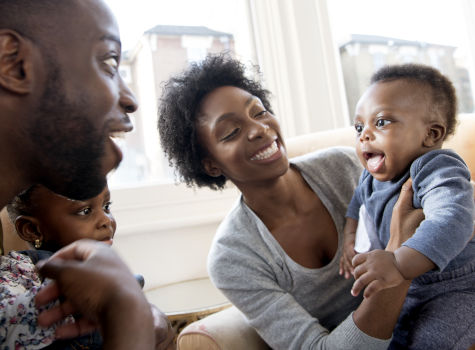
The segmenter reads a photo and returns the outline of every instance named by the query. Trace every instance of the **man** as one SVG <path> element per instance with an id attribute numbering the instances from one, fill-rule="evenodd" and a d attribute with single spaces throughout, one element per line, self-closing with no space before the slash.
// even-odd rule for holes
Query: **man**
<path id="1" fill-rule="evenodd" d="M 128 114 L 135 111 L 137 107 L 134 97 L 122 80 L 118 72 L 121 50 L 118 28 L 113 16 L 101 0 L 0 0 L 0 171 L 2 178 L 0 185 L 0 209 L 15 195 L 35 183 L 41 183 L 55 192 L 71 198 L 84 199 L 97 195 L 106 184 L 106 174 L 118 165 L 122 157 L 120 150 L 111 139 L 114 134 L 131 131 L 132 127 Z M 62 306 L 42 316 L 42 324 L 48 324 L 66 314 L 74 312 L 83 315 L 70 330 L 72 335 L 82 334 L 93 325 L 101 324 L 105 349 L 144 349 L 153 348 L 155 337 L 152 313 L 144 296 L 128 269 L 112 250 L 91 242 L 80 242 L 67 248 L 59 255 L 64 259 L 70 259 L 65 267 L 58 260 L 44 265 L 42 271 L 48 276 L 56 277 L 57 281 L 39 295 L 39 303 L 61 295 L 65 298 Z M 167 323 L 162 314 L 163 332 L 157 338 L 167 338 Z"/>

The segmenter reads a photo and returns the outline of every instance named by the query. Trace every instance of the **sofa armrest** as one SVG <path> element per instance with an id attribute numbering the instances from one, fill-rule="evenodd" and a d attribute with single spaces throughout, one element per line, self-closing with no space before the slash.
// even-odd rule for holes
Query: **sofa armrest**
<path id="1" fill-rule="evenodd" d="M 270 349 L 257 333 L 247 322 L 245 318 L 239 310 L 233 306 L 190 324 L 182 330 L 177 339 L 177 350 L 198 350 L 202 349 L 211 350 L 239 350 L 243 349 L 250 350 L 261 350 Z"/>

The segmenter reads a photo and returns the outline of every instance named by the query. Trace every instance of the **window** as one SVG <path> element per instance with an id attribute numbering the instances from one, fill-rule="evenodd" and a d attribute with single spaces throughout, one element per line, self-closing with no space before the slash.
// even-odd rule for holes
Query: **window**
<path id="1" fill-rule="evenodd" d="M 121 141 L 124 158 L 120 168 L 108 179 L 112 188 L 117 188 L 156 183 L 167 183 L 173 181 L 173 172 L 164 156 L 160 147 L 157 126 L 157 112 L 162 83 L 172 75 L 181 72 L 191 61 L 201 61 L 208 53 L 227 52 L 245 62 L 255 61 L 254 53 L 249 27 L 248 4 L 247 0 L 157 0 L 153 1 L 141 0 L 131 3 L 120 0 L 106 0 L 118 21 L 123 47 L 123 54 L 120 71 L 125 81 L 135 94 L 140 107 L 132 117 L 134 124 L 134 131 L 130 133 Z"/>
<path id="2" fill-rule="evenodd" d="M 473 35 L 468 34 L 473 31 L 473 5 L 470 1 L 460 0 L 455 1 L 435 0 L 389 0 L 385 1 L 365 0 L 358 1 L 346 0 L 330 0 L 328 4 L 334 39 L 339 50 L 349 113 L 351 120 L 358 99 L 366 88 L 373 73 L 384 65 L 414 62 L 434 66 L 450 78 L 456 88 L 459 101 L 459 113 L 472 113 L 474 108 L 473 88 L 475 77 L 470 74 L 473 69 L 473 57 L 470 46 L 470 39 Z"/>

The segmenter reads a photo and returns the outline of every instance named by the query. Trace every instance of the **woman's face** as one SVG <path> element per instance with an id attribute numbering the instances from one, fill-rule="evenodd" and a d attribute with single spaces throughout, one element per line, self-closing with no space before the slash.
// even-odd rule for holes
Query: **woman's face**
<path id="1" fill-rule="evenodd" d="M 197 130 L 199 143 L 207 153 L 202 162 L 207 173 L 212 176 L 218 176 L 223 175 L 237 185 L 246 184 L 268 180 L 282 176 L 288 169 L 289 165 L 278 121 L 271 113 L 266 110 L 260 99 L 244 90 L 231 86 L 224 86 L 214 90 L 204 97 L 201 103 L 197 120 Z"/>

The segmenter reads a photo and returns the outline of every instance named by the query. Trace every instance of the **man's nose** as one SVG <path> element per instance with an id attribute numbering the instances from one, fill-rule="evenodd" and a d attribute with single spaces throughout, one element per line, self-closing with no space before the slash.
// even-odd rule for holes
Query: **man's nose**
<path id="1" fill-rule="evenodd" d="M 120 80 L 120 98 L 119 103 L 125 113 L 132 113 L 136 111 L 138 107 L 138 104 L 136 99 L 133 93 L 132 92 L 125 83 L 121 77 Z"/>

